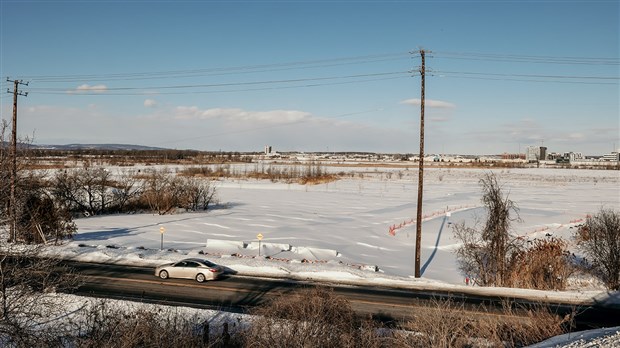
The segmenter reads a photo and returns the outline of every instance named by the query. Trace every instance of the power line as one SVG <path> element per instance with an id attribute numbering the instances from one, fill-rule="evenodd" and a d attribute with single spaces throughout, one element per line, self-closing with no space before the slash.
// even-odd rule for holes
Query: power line
<path id="1" fill-rule="evenodd" d="M 339 84 L 364 82 L 382 80 L 386 76 L 402 75 L 399 77 L 406 77 L 409 71 L 395 71 L 393 72 L 385 72 L 364 74 L 321 77 L 278 80 L 253 81 L 211 84 L 179 85 L 172 85 L 133 87 L 115 87 L 95 86 L 82 90 L 67 87 L 63 88 L 33 88 L 31 92 L 41 94 L 66 94 L 68 93 L 76 95 L 134 95 L 157 94 L 168 94 L 170 93 L 154 92 L 158 90 L 193 89 L 204 88 L 231 87 L 261 85 L 267 85 L 286 84 L 306 82 L 351 79 L 355 80 L 343 82 L 319 83 L 310 85 L 294 86 L 282 86 L 265 89 L 276 89 L 291 88 L 310 87 Z M 145 91 L 140 93 L 126 93 L 129 91 L 137 91 L 139 90 Z M 214 93 L 214 91 L 204 91 L 204 93 Z M 360 80 L 360 78 L 372 78 L 370 79 L 364 79 Z M 115 92 L 124 92 L 122 93 L 113 93 Z"/>
<path id="2" fill-rule="evenodd" d="M 579 81 L 556 80 L 550 79 L 545 80 L 537 79 L 516 78 L 500 77 L 491 77 L 459 75 L 457 74 L 452 75 L 448 74 L 444 75 L 432 75 L 434 76 L 450 78 L 471 79 L 477 80 L 500 81 L 522 82 L 537 83 L 551 83 L 568 84 L 591 85 L 618 85 L 618 82 L 601 82 Z"/>
<path id="3" fill-rule="evenodd" d="M 253 72 L 269 72 L 285 70 L 316 68 L 344 65 L 370 63 L 386 61 L 408 57 L 408 52 L 402 52 L 350 57 L 294 62 L 228 67 L 182 70 L 176 70 L 153 72 L 120 73 L 100 74 L 68 75 L 41 75 L 23 76 L 37 82 L 77 82 L 94 80 L 103 81 L 128 80 L 154 79 L 163 78 L 180 78 L 204 76 L 216 75 L 237 74 Z"/>
<path id="4" fill-rule="evenodd" d="M 453 52 L 434 52 L 433 57 L 436 58 L 452 59 L 473 60 L 504 62 L 542 63 L 543 64 L 559 64 L 578 65 L 582 64 L 593 65 L 620 65 L 620 59 L 617 57 L 581 57 L 559 56 L 546 56 L 524 55 L 497 54 L 483 53 Z"/>
<path id="5" fill-rule="evenodd" d="M 520 77 L 543 78 L 547 78 L 570 79 L 584 79 L 607 80 L 620 80 L 620 76 L 591 76 L 569 75 L 547 75 L 525 74 L 510 74 L 494 73 L 472 72 L 446 71 L 435 71 L 433 72 L 444 74 L 453 74 L 476 75 L 501 76 L 514 77 Z"/>
<path id="6" fill-rule="evenodd" d="M 532 82 L 541 83 L 560 83 L 577 84 L 600 85 L 617 85 L 617 82 L 611 82 L 620 80 L 620 77 L 616 76 L 600 76 L 566 75 L 551 75 L 529 74 L 510 74 L 496 73 L 476 72 L 454 71 L 439 71 L 433 71 L 433 76 L 455 78 L 462 78 L 484 80 L 507 81 Z"/>
<path id="7" fill-rule="evenodd" d="M 83 90 L 68 87 L 46 88 L 32 88 L 31 91 L 38 94 L 60 94 L 87 95 L 123 95 L 180 94 L 198 94 L 239 92 L 282 89 L 314 87 L 375 81 L 404 77 L 405 73 L 411 73 L 411 71 L 395 71 L 364 74 L 333 76 L 325 76 L 321 77 L 277 80 L 251 81 L 224 83 L 184 85 L 169 85 L 134 87 L 119 87 L 93 86 Z M 615 82 L 593 82 L 587 80 L 602 81 L 618 81 L 620 77 L 612 76 L 551 75 L 529 74 L 512 74 L 477 72 L 455 71 L 445 71 L 440 70 L 432 72 L 431 76 L 466 78 L 489 80 L 533 82 L 544 82 L 611 85 Z M 300 83 L 318 81 L 340 80 L 343 79 L 356 79 L 351 81 L 319 83 L 310 84 L 255 88 L 224 90 L 192 91 L 176 92 L 163 92 L 159 90 L 195 89 L 226 87 L 237 87 L 259 85 L 270 85 Z M 404 75 L 393 77 L 383 77 L 391 75 Z M 369 76 L 371 79 L 361 79 Z"/>

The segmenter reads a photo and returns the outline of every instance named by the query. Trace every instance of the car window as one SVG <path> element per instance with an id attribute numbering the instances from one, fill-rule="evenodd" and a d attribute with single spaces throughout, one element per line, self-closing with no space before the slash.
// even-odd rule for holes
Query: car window
<path id="1" fill-rule="evenodd" d="M 174 267 L 187 267 L 187 262 L 181 261 L 183 262 L 179 262 L 174 265 Z"/>
<path id="2" fill-rule="evenodd" d="M 186 261 L 186 266 L 184 267 L 199 267 L 199 264 L 195 262 L 188 261 L 187 263 Z"/>
<path id="3" fill-rule="evenodd" d="M 210 267 L 214 267 L 215 265 L 215 264 L 207 260 L 202 260 L 202 262 L 205 266 Z"/>

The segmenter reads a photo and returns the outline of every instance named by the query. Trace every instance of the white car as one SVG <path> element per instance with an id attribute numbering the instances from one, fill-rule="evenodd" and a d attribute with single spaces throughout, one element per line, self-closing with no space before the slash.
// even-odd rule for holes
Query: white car
<path id="1" fill-rule="evenodd" d="M 222 267 L 211 262 L 205 259 L 189 258 L 180 261 L 159 266 L 155 270 L 155 276 L 156 276 L 162 279 L 174 278 L 193 279 L 201 283 L 207 280 L 216 280 L 223 272 Z"/>

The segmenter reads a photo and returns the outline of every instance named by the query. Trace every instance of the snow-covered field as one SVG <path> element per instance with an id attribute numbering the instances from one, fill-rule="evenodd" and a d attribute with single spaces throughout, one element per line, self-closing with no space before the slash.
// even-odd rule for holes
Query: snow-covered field
<path id="1" fill-rule="evenodd" d="M 422 279 L 414 279 L 415 220 L 417 197 L 417 170 L 402 168 L 356 168 L 328 168 L 332 171 L 351 173 L 341 180 L 319 185 L 302 185 L 253 180 L 224 180 L 215 182 L 220 203 L 210 211 L 169 215 L 140 214 L 90 217 L 76 220 L 79 230 L 73 241 L 50 249 L 50 253 L 77 260 L 152 266 L 190 256 L 204 256 L 241 274 L 408 287 L 419 286 L 449 289 L 466 287 L 479 292 L 502 291 L 511 295 L 572 301 L 605 300 L 611 298 L 601 285 L 590 279 L 574 280 L 571 291 L 563 292 L 505 289 L 486 289 L 464 285 L 466 275 L 458 271 L 454 251 L 458 245 L 452 235 L 452 224 L 463 221 L 470 225 L 483 216 L 479 180 L 490 170 L 474 169 L 443 169 L 429 168 L 425 170 L 422 234 Z M 514 233 L 529 238 L 545 238 L 550 235 L 571 239 L 577 226 L 590 214 L 596 213 L 602 206 L 620 210 L 620 172 L 599 170 L 533 169 L 493 169 L 505 193 L 518 205 L 522 222 L 514 222 Z M 165 229 L 163 235 L 164 247 L 161 251 L 161 226 Z M 264 236 L 259 245 L 258 234 Z"/>
<path id="2" fill-rule="evenodd" d="M 348 168 L 353 177 L 319 185 L 301 185 L 252 180 L 226 180 L 216 182 L 220 204 L 210 211 L 159 216 L 150 214 L 99 216 L 77 219 L 78 232 L 73 241 L 54 250 L 67 257 L 100 261 L 152 265 L 205 252 L 212 259 L 242 273 L 280 275 L 321 272 L 320 278 L 387 278 L 404 281 L 413 281 L 417 192 L 417 171 L 401 169 Z M 494 170 L 505 192 L 518 205 L 522 221 L 514 224 L 514 233 L 532 238 L 544 238 L 548 234 L 569 239 L 588 214 L 596 213 L 602 206 L 620 210 L 620 172 L 612 171 L 541 169 Z M 452 235 L 452 224 L 463 221 L 470 225 L 483 216 L 479 179 L 489 171 L 474 169 L 425 169 L 422 235 L 422 280 L 464 285 L 465 275 L 459 272 L 453 251 L 458 246 Z M 162 226 L 165 250 L 160 251 Z M 262 234 L 260 256 L 257 234 Z"/>

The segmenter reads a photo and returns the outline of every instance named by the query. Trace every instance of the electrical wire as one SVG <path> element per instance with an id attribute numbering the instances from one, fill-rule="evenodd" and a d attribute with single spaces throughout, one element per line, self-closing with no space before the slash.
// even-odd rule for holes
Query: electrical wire
<path id="1" fill-rule="evenodd" d="M 190 85 L 157 86 L 143 87 L 132 87 L 94 88 L 86 90 L 81 90 L 62 88 L 32 88 L 28 90 L 32 93 L 47 94 L 97 95 L 137 95 L 160 94 L 210 93 L 276 89 L 280 89 L 322 86 L 383 80 L 392 78 L 378 78 L 380 77 L 393 75 L 393 78 L 407 77 L 410 71 L 398 71 L 396 72 L 389 72 L 340 76 L 299 79 L 277 80 L 243 82 L 212 84 Z M 278 84 L 285 84 L 305 82 L 335 80 L 341 79 L 357 79 L 352 81 L 310 84 L 287 86 L 282 86 L 270 88 L 262 88 L 239 90 L 195 91 L 176 93 L 169 93 L 157 91 L 158 90 L 191 89 L 202 88 L 227 87 Z M 142 89 L 142 92 L 127 92 L 130 91 L 138 91 Z M 373 77 L 370 79 L 361 79 L 367 77 Z"/>
<path id="2" fill-rule="evenodd" d="M 281 71 L 295 69 L 303 69 L 329 67 L 337 66 L 380 62 L 411 57 L 411 54 L 407 52 L 391 53 L 351 57 L 281 63 L 215 68 L 183 70 L 176 70 L 153 72 L 120 73 L 102 74 L 70 75 L 40 75 L 22 76 L 23 79 L 39 82 L 57 83 L 58 82 L 78 82 L 95 80 L 102 81 L 133 80 L 158 79 L 169 78 L 186 78 L 204 76 L 210 76 L 253 73 Z"/>
<path id="3" fill-rule="evenodd" d="M 616 57 L 579 57 L 557 56 L 544 56 L 522 55 L 497 54 L 481 53 L 453 52 L 438 52 L 432 51 L 431 54 L 433 58 L 455 59 L 468 60 L 497 61 L 495 62 L 513 62 L 534 63 L 551 64 L 580 65 L 584 64 L 589 65 L 620 65 L 620 58 Z"/>
<path id="4" fill-rule="evenodd" d="M 431 75 L 445 77 L 457 77 L 468 78 L 487 79 L 513 81 L 551 82 L 573 83 L 614 85 L 614 82 L 590 82 L 587 80 L 601 80 L 610 81 L 614 80 L 619 81 L 620 77 L 616 76 L 589 76 L 567 75 L 546 75 L 524 74 L 510 74 L 490 73 L 476 72 L 454 71 L 433 71 Z M 586 80 L 584 81 L 565 81 L 567 80 Z"/>

